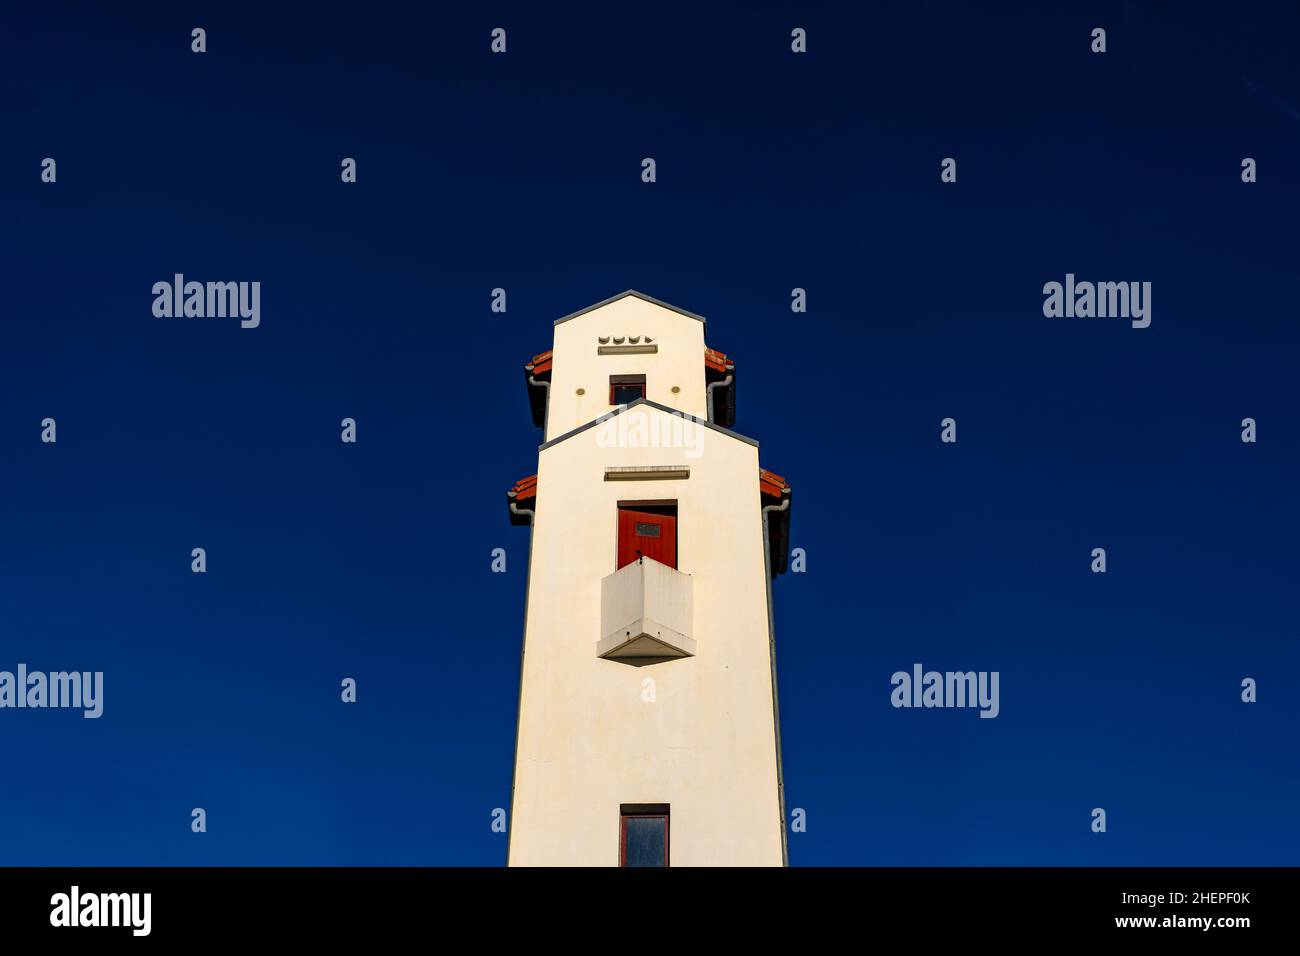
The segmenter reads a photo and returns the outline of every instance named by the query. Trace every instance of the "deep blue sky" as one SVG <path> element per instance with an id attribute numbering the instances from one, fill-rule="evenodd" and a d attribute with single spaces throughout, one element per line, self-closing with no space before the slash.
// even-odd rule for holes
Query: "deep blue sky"
<path id="1" fill-rule="evenodd" d="M 909 2 L 831 6 L 652 4 L 586 11 L 532 3 L 478 10 L 370 4 L 10 5 L 0 33 L 4 112 L 0 173 L 5 300 L 0 327 L 0 666 L 106 671 L 105 716 L 94 722 L 67 711 L 0 711 L 0 864 L 501 864 L 506 847 L 489 814 L 509 801 L 528 530 L 508 526 L 502 493 L 537 462 L 520 363 L 550 345 L 553 319 L 631 286 L 709 317 L 708 342 L 738 359 L 738 431 L 761 440 L 761 461 L 794 485 L 793 545 L 807 550 L 808 570 L 775 583 L 786 799 L 808 813 L 808 831 L 789 840 L 797 864 L 1300 864 L 1297 643 L 1297 214 L 1300 210 L 1300 18 L 1285 3 L 1208 8 L 1095 3 L 1064 17 L 1028 3 L 996 12 Z M 1001 671 L 1001 716 L 891 709 L 889 675 L 920 660 L 926 667 Z M 1041 287 L 1069 271 L 1084 279 L 1152 281 L 1153 324 L 1043 318 Z M 153 317 L 151 285 L 172 276 L 263 282 L 262 325 Z M 488 54 L 489 30 L 508 28 L 509 53 Z M 359 703 L 338 702 L 341 677 L 359 679 Z M 789 53 L 791 27 L 809 30 L 809 54 Z M 1108 28 L 1108 54 L 1089 53 L 1091 27 Z M 359 420 L 359 444 L 339 443 L 342 417 Z M 958 445 L 938 442 L 942 417 L 958 419 Z M 359 183 L 339 183 L 341 157 L 358 159 Z M 1242 677 L 1259 680 L 1259 704 L 1239 702 Z M 1107 548 L 1109 573 L 1089 573 L 1090 549 Z M 788 311 L 793 286 L 809 290 L 807 315 Z M 1240 183 L 1241 157 L 1258 159 L 1259 183 Z M 1091 834 L 1089 810 L 1106 807 L 1110 832 Z M 938 182 L 944 156 L 959 160 L 957 185 Z M 209 53 L 190 53 L 191 27 L 207 28 Z M 488 311 L 492 287 L 508 289 L 508 314 Z M 58 419 L 58 445 L 38 441 L 43 417 Z M 659 183 L 639 182 L 643 156 L 657 158 Z M 489 573 L 494 547 L 508 548 L 509 573 Z M 189 573 L 194 546 L 208 549 L 208 574 Z M 39 183 L 43 157 L 57 158 L 58 184 Z M 208 809 L 209 833 L 189 832 L 194 806 Z M 1258 419 L 1258 444 L 1238 440 L 1244 416 Z"/>

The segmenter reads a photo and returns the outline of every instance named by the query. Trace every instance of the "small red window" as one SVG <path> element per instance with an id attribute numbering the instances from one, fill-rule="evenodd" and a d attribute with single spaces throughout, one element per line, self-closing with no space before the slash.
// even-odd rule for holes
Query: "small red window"
<path id="1" fill-rule="evenodd" d="M 646 397 L 646 380 L 644 375 L 612 375 L 610 379 L 609 400 L 610 405 L 625 405 Z"/>

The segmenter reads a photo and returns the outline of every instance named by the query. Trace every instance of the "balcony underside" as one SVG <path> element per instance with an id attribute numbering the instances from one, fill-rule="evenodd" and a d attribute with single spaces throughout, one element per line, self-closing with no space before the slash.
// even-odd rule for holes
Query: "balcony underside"
<path id="1" fill-rule="evenodd" d="M 597 645 L 597 656 L 604 659 L 618 660 L 634 664 L 642 664 L 693 656 L 696 652 L 696 641 L 677 631 L 647 619 L 640 619 L 602 639 Z"/>
<path id="2" fill-rule="evenodd" d="M 647 557 L 640 557 L 602 580 L 601 637 L 597 644 L 597 657 L 638 666 L 692 656 L 696 654 L 696 642 L 689 632 L 693 629 L 693 582 L 691 576 Z"/>

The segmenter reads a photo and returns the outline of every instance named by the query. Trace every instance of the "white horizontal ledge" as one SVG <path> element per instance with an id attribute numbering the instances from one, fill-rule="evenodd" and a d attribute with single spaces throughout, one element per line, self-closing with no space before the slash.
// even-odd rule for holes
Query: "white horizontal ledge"
<path id="1" fill-rule="evenodd" d="M 604 476 L 606 481 L 631 480 L 684 479 L 689 478 L 690 470 L 688 465 L 650 465 L 648 466 L 606 466 Z"/>

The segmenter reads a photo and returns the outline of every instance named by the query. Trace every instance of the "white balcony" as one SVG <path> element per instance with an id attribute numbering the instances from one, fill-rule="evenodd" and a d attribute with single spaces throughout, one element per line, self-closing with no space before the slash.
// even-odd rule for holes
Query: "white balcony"
<path id="1" fill-rule="evenodd" d="M 601 628 L 602 637 L 597 646 L 598 657 L 638 665 L 696 655 L 696 644 L 691 635 L 693 628 L 693 584 L 691 576 L 646 557 L 642 557 L 602 579 Z"/>

